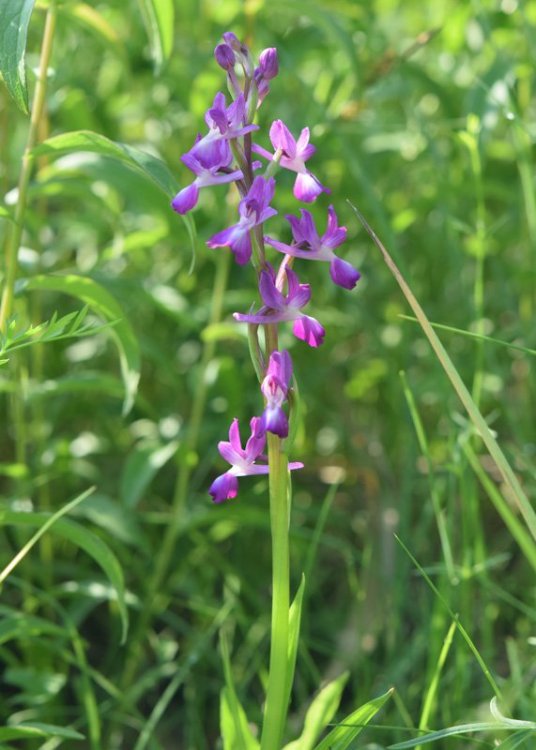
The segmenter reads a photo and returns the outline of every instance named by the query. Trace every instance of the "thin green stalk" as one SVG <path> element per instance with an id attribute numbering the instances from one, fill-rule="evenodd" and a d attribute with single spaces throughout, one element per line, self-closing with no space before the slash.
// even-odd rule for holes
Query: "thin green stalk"
<path id="1" fill-rule="evenodd" d="M 44 110 L 47 80 L 47 72 L 51 54 L 56 21 L 56 9 L 53 1 L 47 11 L 41 49 L 39 71 L 32 104 L 30 123 L 18 184 L 18 196 L 14 218 L 8 229 L 5 253 L 5 262 L 6 274 L 0 309 L 0 331 L 4 332 L 12 312 L 15 284 L 17 273 L 17 260 L 20 246 L 27 203 L 27 192 L 32 169 L 32 162 L 31 151 L 36 142 L 39 126 Z"/>
<path id="2" fill-rule="evenodd" d="M 437 661 L 437 665 L 431 681 L 425 694 L 422 711 L 419 722 L 418 730 L 429 730 L 428 724 L 436 699 L 440 676 L 450 650 L 457 625 L 456 621 L 452 621 L 444 641 Z M 422 750 L 422 746 L 418 745 L 415 750 Z"/>
<path id="3" fill-rule="evenodd" d="M 446 524 L 445 515 L 441 506 L 441 501 L 437 489 L 432 460 L 430 454 L 427 438 L 424 429 L 415 401 L 413 394 L 409 386 L 405 372 L 402 371 L 399 373 L 402 380 L 404 393 L 408 407 L 413 423 L 420 449 L 426 460 L 429 488 L 431 498 L 443 555 L 449 580 L 452 584 L 458 577 L 455 571 L 452 552 Z"/>
<path id="4" fill-rule="evenodd" d="M 120 683 L 123 688 L 128 688 L 136 672 L 141 654 L 141 642 L 154 614 L 157 610 L 158 594 L 170 568 L 177 539 L 179 534 L 191 476 L 207 395 L 206 370 L 214 355 L 216 343 L 212 338 L 205 341 L 199 367 L 201 375 L 197 380 L 193 400 L 188 432 L 179 456 L 178 471 L 170 517 L 147 589 L 149 598 L 142 610 L 137 626 L 130 639 L 130 657 L 126 663 L 124 672 Z M 217 324 L 221 319 L 230 263 L 230 254 L 220 253 L 216 260 L 216 269 L 209 325 Z"/>
<path id="5" fill-rule="evenodd" d="M 270 516 L 272 543 L 272 605 L 270 661 L 265 711 L 261 741 L 261 750 L 275 750 L 280 748 L 286 721 L 289 694 L 287 677 L 289 660 L 289 616 L 290 602 L 289 521 L 290 514 L 287 458 L 282 449 L 282 440 L 277 436 L 268 432 L 267 440 L 268 445 Z M 278 348 L 277 327 L 273 325 L 265 325 L 266 359 Z"/>
<path id="6" fill-rule="evenodd" d="M 289 515 L 288 492 L 288 469 L 286 455 L 281 451 L 281 438 L 268 433 L 268 457 L 270 468 L 269 478 L 271 531 L 272 537 L 272 607 L 270 665 L 261 746 L 261 750 L 280 750 L 286 719 L 287 707 L 287 676 L 288 664 L 290 596 L 289 587 Z"/>

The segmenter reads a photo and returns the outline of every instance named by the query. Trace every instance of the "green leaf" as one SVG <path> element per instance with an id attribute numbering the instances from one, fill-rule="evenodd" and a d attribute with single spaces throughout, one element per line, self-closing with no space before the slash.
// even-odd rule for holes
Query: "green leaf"
<path id="1" fill-rule="evenodd" d="M 118 349 L 122 376 L 125 390 L 125 398 L 123 408 L 123 415 L 127 414 L 132 407 L 137 390 L 140 374 L 140 359 L 138 343 L 131 325 L 125 317 L 122 309 L 113 296 L 102 286 L 90 278 L 70 274 L 62 276 L 48 275 L 36 276 L 23 282 L 24 289 L 54 291 L 71 295 L 81 300 L 106 320 L 115 324 L 108 329 Z"/>
<path id="2" fill-rule="evenodd" d="M 126 144 L 115 142 L 95 132 L 83 130 L 65 133 L 48 139 L 34 148 L 31 153 L 35 156 L 48 156 L 54 158 L 66 153 L 81 152 L 88 152 L 111 158 L 124 164 L 147 178 L 163 192 L 167 197 L 171 197 L 178 191 L 178 184 L 166 165 L 159 158 Z"/>
<path id="3" fill-rule="evenodd" d="M 418 746 L 435 742 L 446 737 L 458 736 L 476 732 L 484 732 L 511 731 L 512 727 L 502 725 L 498 722 L 475 722 L 446 728 L 423 735 L 415 739 L 394 744 L 388 746 L 389 750 L 404 750 Z M 533 732 L 536 730 L 536 724 L 534 724 Z M 531 722 L 523 722 L 526 724 L 531 724 Z"/>
<path id="4" fill-rule="evenodd" d="M 174 9 L 173 0 L 137 0 L 142 17 L 149 39 L 152 54 L 155 64 L 156 72 L 160 71 L 164 62 L 170 57 L 173 47 L 174 19 Z"/>
<path id="5" fill-rule="evenodd" d="M 156 157 L 129 145 L 113 141 L 95 132 L 82 130 L 66 133 L 50 138 L 34 148 L 31 153 L 35 156 L 46 155 L 53 158 L 67 153 L 80 152 L 88 152 L 112 159 L 135 171 L 147 179 L 165 194 L 167 199 L 171 198 L 179 191 L 179 185 L 165 163 Z M 190 271 L 191 273 L 195 264 L 196 246 L 196 230 L 194 221 L 190 214 L 180 216 L 185 226 L 189 239 L 192 256 Z"/>
<path id="6" fill-rule="evenodd" d="M 76 740 L 81 740 L 85 739 L 84 735 L 65 727 L 61 727 L 53 725 L 35 722 L 27 723 L 0 728 L 0 740 L 6 740 L 32 738 L 44 738 L 55 737 Z"/>
<path id="7" fill-rule="evenodd" d="M 481 438 L 496 464 L 534 539 L 536 539 L 536 513 L 522 488 L 520 483 L 477 406 L 424 312 L 391 256 L 361 213 L 353 204 L 349 203 L 359 220 L 381 253 L 388 268 L 396 280 L 419 322 L 437 357 Z"/>
<path id="8" fill-rule="evenodd" d="M 299 641 L 302 608 L 305 586 L 305 577 L 302 573 L 301 581 L 295 597 L 290 607 L 289 614 L 288 653 L 287 681 L 286 686 L 286 699 L 285 706 L 289 704 L 293 682 Z"/>
<path id="9" fill-rule="evenodd" d="M 137 505 L 145 490 L 159 469 L 177 452 L 178 442 L 174 441 L 163 446 L 159 445 L 154 445 L 138 447 L 129 455 L 121 480 L 121 500 L 128 508 L 133 508 Z"/>
<path id="10" fill-rule="evenodd" d="M 220 702 L 220 727 L 224 750 L 259 750 L 259 744 L 252 734 L 244 711 L 238 699 L 234 686 L 228 644 L 223 631 L 220 636 L 220 647 L 226 684 L 221 693 Z"/>
<path id="11" fill-rule="evenodd" d="M 9 575 L 14 568 L 26 555 L 46 531 L 51 530 L 82 549 L 97 562 L 115 590 L 122 626 L 122 643 L 124 643 L 128 629 L 128 613 L 125 602 L 125 589 L 122 569 L 115 555 L 103 540 L 76 522 L 60 517 L 86 498 L 93 490 L 91 489 L 80 495 L 53 515 L 45 513 L 30 512 L 4 511 L 0 512 L 0 524 L 20 526 L 38 527 L 38 531 L 4 569 L 0 574 L 0 583 Z"/>
<path id="12" fill-rule="evenodd" d="M 286 746 L 285 750 L 312 750 L 317 739 L 320 734 L 326 727 L 333 718 L 339 706 L 343 690 L 350 674 L 346 672 L 322 688 L 311 704 L 307 712 L 304 723 L 304 728 L 300 738 L 292 742 Z"/>
<path id="13" fill-rule="evenodd" d="M 1 0 L 0 5 L 0 71 L 8 91 L 19 107 L 26 115 L 29 111 L 25 69 L 25 52 L 28 28 L 35 0 Z"/>
<path id="14" fill-rule="evenodd" d="M 347 750 L 352 742 L 373 718 L 394 692 L 391 688 L 388 692 L 365 704 L 349 715 L 334 729 L 328 734 L 320 744 L 316 746 L 315 750 Z"/>

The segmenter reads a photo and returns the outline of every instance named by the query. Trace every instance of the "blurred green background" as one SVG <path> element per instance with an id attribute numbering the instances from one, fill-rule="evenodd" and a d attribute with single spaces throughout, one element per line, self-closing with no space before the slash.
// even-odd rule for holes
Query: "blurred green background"
<path id="1" fill-rule="evenodd" d="M 393 536 L 398 534 L 463 623 L 503 692 L 503 710 L 516 718 L 534 719 L 534 579 L 530 565 L 483 490 L 463 447 L 472 444 L 484 477 L 501 493 L 500 481 L 417 323 L 401 318 L 409 312 L 397 285 L 347 203 L 355 202 L 392 253 L 431 321 L 535 349 L 536 209 L 534 186 L 536 3 L 512 0 L 452 2 L 301 0 L 176 2 L 172 56 L 157 70 L 137 2 L 93 2 L 89 22 L 83 3 L 65 2 L 59 8 L 42 139 L 85 128 L 161 157 L 183 187 L 191 177 L 178 158 L 190 148 L 216 91 L 224 89 L 224 75 L 211 54 L 223 31 L 232 30 L 258 52 L 277 46 L 281 69 L 259 114 L 258 142 L 267 147 L 269 124 L 280 117 L 296 135 L 307 124 L 318 151 L 309 166 L 332 191 L 311 208 L 322 229 L 330 201 L 349 230 L 343 256 L 361 269 L 363 279 L 352 293 L 333 286 L 324 263 L 305 269 L 313 291 L 309 311 L 327 327 L 322 350 L 311 350 L 284 330 L 280 340 L 292 353 L 303 407 L 292 458 L 306 465 L 294 478 L 292 529 L 293 586 L 309 573 L 289 737 L 298 731 L 309 699 L 325 678 L 352 670 L 342 707 L 348 711 L 394 685 L 395 697 L 356 746 L 373 750 L 413 737 L 452 619 Z M 232 311 L 246 311 L 256 296 L 254 275 L 203 244 L 231 221 L 235 198 L 224 186 L 206 190 L 194 215 L 197 231 L 194 271 L 189 233 L 164 196 L 143 177 L 97 154 L 73 153 L 57 159 L 39 158 L 31 185 L 19 276 L 65 272 L 91 276 L 120 303 L 140 345 L 142 370 L 134 409 L 124 418 L 118 357 L 108 332 L 20 351 L 0 373 L 4 425 L 1 439 L 2 508 L 56 510 L 91 484 L 98 489 L 72 515 L 112 547 L 123 569 L 134 623 L 147 605 L 147 586 L 166 529 L 178 477 L 188 464 L 192 474 L 170 567 L 158 595 L 161 604 L 144 631 L 132 681 L 122 684 L 130 643 L 119 647 L 119 621 L 110 588 L 91 558 L 58 536 L 32 552 L 3 587 L 3 615 L 16 610 L 58 624 L 59 631 L 20 634 L 0 648 L 4 669 L 0 698 L 1 715 L 72 726 L 86 735 L 94 701 L 104 748 L 132 748 L 170 683 L 170 699 L 143 746 L 200 750 L 218 747 L 218 697 L 223 681 L 216 633 L 223 626 L 231 641 L 237 690 L 252 722 L 259 723 L 268 656 L 270 549 L 267 486 L 263 479 L 243 479 L 237 501 L 213 508 L 206 489 L 223 466 L 216 449 L 234 416 L 245 422 L 262 407 L 243 329 L 232 324 Z M 534 496 L 535 453 L 532 354 L 443 330 L 442 339 L 528 492 Z M 456 632 L 431 700 L 427 728 L 486 718 L 492 689 L 465 641 Z M 0 184 L 10 206 L 28 124 L 0 89 Z M 51 291 L 20 294 L 15 307 L 21 327 L 81 308 L 80 301 Z M 274 204 L 281 215 L 270 224 L 287 238 L 283 214 L 297 211 L 290 174 L 281 172 Z M 194 394 L 204 378 L 208 393 L 195 451 L 186 444 Z M 32 90 L 44 16 L 38 7 L 30 25 L 27 62 Z M 222 326 L 209 326 L 215 277 L 226 282 Z M 78 630 L 87 663 L 86 673 L 69 655 L 66 619 Z M 6 564 L 28 537 L 21 529 L 4 531 L 1 564 Z M 401 370 L 423 424 L 428 452 L 417 441 Z M 477 746 L 494 747 L 491 734 Z M 461 747 L 456 739 L 436 747 Z"/>

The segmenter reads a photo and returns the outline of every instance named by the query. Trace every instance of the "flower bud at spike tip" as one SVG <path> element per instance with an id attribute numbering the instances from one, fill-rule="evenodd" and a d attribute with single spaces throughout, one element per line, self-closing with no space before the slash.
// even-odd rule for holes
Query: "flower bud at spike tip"
<path id="1" fill-rule="evenodd" d="M 265 79 L 270 80 L 276 77 L 279 71 L 278 64 L 277 48 L 267 48 L 261 52 L 259 59 L 259 66 L 258 70 Z"/>
<path id="2" fill-rule="evenodd" d="M 216 61 L 220 67 L 227 71 L 231 70 L 234 67 L 236 60 L 234 53 L 231 47 L 227 44 L 220 44 L 214 49 L 214 54 Z"/>

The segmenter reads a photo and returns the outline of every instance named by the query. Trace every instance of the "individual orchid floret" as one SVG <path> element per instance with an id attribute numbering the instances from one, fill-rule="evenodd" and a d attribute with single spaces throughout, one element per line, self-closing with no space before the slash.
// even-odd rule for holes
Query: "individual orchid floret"
<path id="1" fill-rule="evenodd" d="M 237 321 L 255 324 L 271 324 L 286 321 L 293 321 L 293 332 L 296 337 L 304 341 L 313 347 L 319 347 L 323 342 L 325 331 L 322 325 L 314 318 L 303 314 L 301 310 L 310 300 L 311 293 L 309 284 L 300 284 L 296 273 L 289 268 L 285 268 L 288 290 L 286 296 L 277 288 L 275 275 L 272 268 L 260 272 L 259 290 L 264 304 L 257 314 L 246 314 L 234 313 L 234 317 Z"/>
<path id="2" fill-rule="evenodd" d="M 229 470 L 216 478 L 209 488 L 209 493 L 215 502 L 219 502 L 236 497 L 238 490 L 238 482 L 237 477 L 252 475 L 269 474 L 269 468 L 268 463 L 256 464 L 257 459 L 267 460 L 262 454 L 265 447 L 266 437 L 261 425 L 261 418 L 255 417 L 250 421 L 251 433 L 244 449 L 241 443 L 238 420 L 234 418 L 229 431 L 229 441 L 220 441 L 218 445 L 219 454 L 232 466 Z M 303 468 L 303 464 L 299 462 L 289 463 L 288 469 L 293 470 Z"/>
<path id="3" fill-rule="evenodd" d="M 197 157 L 201 156 L 210 159 L 216 154 L 219 141 L 233 139 L 259 129 L 257 125 L 252 124 L 244 125 L 246 116 L 245 101 L 243 93 L 239 94 L 236 100 L 227 107 L 225 94 L 218 92 L 215 97 L 212 106 L 205 115 L 205 121 L 209 129 L 209 133 L 197 141 L 191 150 L 192 154 Z"/>
<path id="4" fill-rule="evenodd" d="M 266 405 L 261 418 L 262 429 L 284 438 L 288 437 L 288 419 L 281 406 L 287 398 L 292 372 L 292 362 L 288 351 L 275 351 L 271 353 L 265 377 L 261 385 L 261 390 L 266 400 Z"/>
<path id="5" fill-rule="evenodd" d="M 260 53 L 259 60 L 259 65 L 257 69 L 259 72 L 265 79 L 270 80 L 276 77 L 279 71 L 277 49 L 275 48 L 267 48 Z"/>
<path id="6" fill-rule="evenodd" d="M 235 54 L 237 60 L 243 68 L 246 77 L 251 78 L 253 74 L 253 66 L 249 50 L 247 46 L 239 40 L 237 36 L 232 32 L 225 32 L 222 36 L 225 42 L 232 50 Z"/>
<path id="7" fill-rule="evenodd" d="M 229 71 L 233 68 L 236 62 L 236 58 L 234 53 L 231 47 L 228 44 L 224 43 L 216 46 L 214 53 L 216 61 L 224 70 Z"/>
<path id="8" fill-rule="evenodd" d="M 252 252 L 250 233 L 252 229 L 277 214 L 277 211 L 269 206 L 275 191 L 275 178 L 266 179 L 258 175 L 254 180 L 246 196 L 240 201 L 238 209 L 240 218 L 238 223 L 216 234 L 205 243 L 211 248 L 230 246 L 238 264 L 244 265 L 250 260 Z"/>
<path id="9" fill-rule="evenodd" d="M 279 69 L 277 52 L 276 48 L 267 48 L 261 52 L 259 59 L 259 65 L 254 71 L 254 79 L 257 87 L 258 95 L 257 106 L 261 106 L 260 105 L 269 92 L 269 81 L 277 76 Z"/>
<path id="10" fill-rule="evenodd" d="M 275 120 L 271 126 L 269 135 L 274 150 L 282 154 L 279 161 L 281 166 L 297 173 L 293 191 L 294 195 L 297 199 L 307 203 L 313 202 L 322 192 L 330 193 L 329 189 L 322 185 L 316 177 L 305 167 L 305 163 L 316 151 L 315 147 L 309 143 L 310 133 L 307 127 L 303 129 L 297 141 L 286 126 L 281 120 Z M 270 160 L 274 160 L 274 155 L 262 148 L 254 144 L 252 147 L 255 152 Z"/>
<path id="11" fill-rule="evenodd" d="M 336 256 L 333 250 L 345 241 L 347 231 L 345 226 L 338 227 L 338 220 L 333 206 L 329 206 L 326 232 L 320 237 L 314 223 L 311 213 L 305 209 L 301 209 L 301 219 L 291 215 L 285 217 L 291 225 L 294 241 L 294 245 L 288 245 L 267 237 L 264 238 L 267 243 L 279 251 L 293 257 L 319 261 L 326 261 L 330 263 L 330 274 L 333 282 L 346 289 L 353 289 L 362 275 L 349 263 Z"/>
<path id="12" fill-rule="evenodd" d="M 178 214 L 185 214 L 194 208 L 198 201 L 200 188 L 208 186 L 227 183 L 242 179 L 244 176 L 241 170 L 232 170 L 230 166 L 232 159 L 232 154 L 229 145 L 226 140 L 220 140 L 209 153 L 195 155 L 190 151 L 181 157 L 182 162 L 196 175 L 194 182 L 179 192 L 172 201 L 171 206 Z"/>

